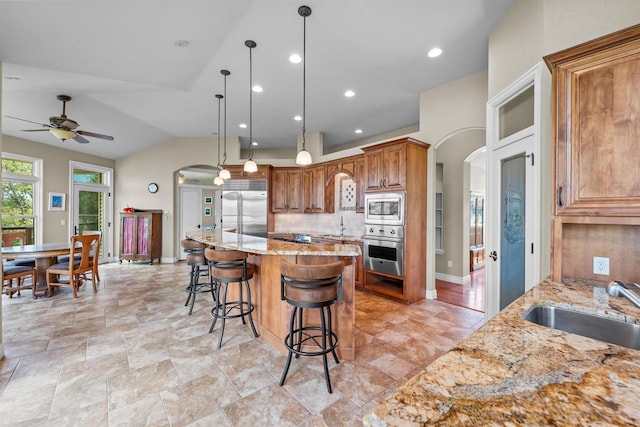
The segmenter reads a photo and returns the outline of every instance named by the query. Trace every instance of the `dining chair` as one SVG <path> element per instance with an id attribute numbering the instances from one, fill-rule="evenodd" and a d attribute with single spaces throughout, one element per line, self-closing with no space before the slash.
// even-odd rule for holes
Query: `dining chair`
<path id="1" fill-rule="evenodd" d="M 85 235 L 73 235 L 71 238 L 69 260 L 65 262 L 59 262 L 47 268 L 46 273 L 48 296 L 52 296 L 54 287 L 66 286 L 71 288 L 74 298 L 78 297 L 77 290 L 82 285 L 87 273 L 93 273 L 93 266 L 91 262 L 92 258 L 91 251 L 99 244 L 100 236 L 96 234 L 89 234 Z M 92 274 L 93 291 L 97 293 L 97 278 Z M 79 251 L 80 260 L 74 259 L 74 255 Z M 69 278 L 65 281 L 60 279 L 61 275 Z M 93 257 L 97 257 L 95 249 Z"/>
<path id="2" fill-rule="evenodd" d="M 35 293 L 36 287 L 36 271 L 33 266 L 23 266 L 2 262 L 2 293 L 8 295 L 11 299 L 14 293 L 20 295 L 20 291 L 26 289 L 31 289 L 33 298 L 37 298 Z M 24 280 L 30 277 L 31 279 L 29 283 Z"/>
<path id="3" fill-rule="evenodd" d="M 90 255 L 91 257 L 92 273 L 92 279 L 94 276 L 99 284 L 100 280 L 98 267 L 100 254 L 101 236 L 102 232 L 99 230 L 84 230 L 81 235 L 90 235 L 94 234 L 99 236 L 99 239 L 92 250 Z M 70 255 L 65 255 L 57 258 L 59 263 L 68 262 Z M 76 253 L 74 256 L 74 260 L 79 261 L 81 258 L 81 254 Z M 85 280 L 87 279 L 85 274 Z"/>

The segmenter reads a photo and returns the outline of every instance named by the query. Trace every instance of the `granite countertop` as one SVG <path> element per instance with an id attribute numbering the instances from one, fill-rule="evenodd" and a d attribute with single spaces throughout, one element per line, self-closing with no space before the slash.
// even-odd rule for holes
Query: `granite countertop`
<path id="1" fill-rule="evenodd" d="M 208 231 L 198 230 L 185 233 L 188 238 L 214 246 L 256 254 L 267 255 L 305 255 L 328 256 L 358 256 L 362 255 L 358 245 L 337 243 L 333 244 L 311 244 L 287 242 L 259 237 L 217 230 Z"/>
<path id="2" fill-rule="evenodd" d="M 302 234 L 311 236 L 312 238 L 316 238 L 329 240 L 344 241 L 351 241 L 362 242 L 362 235 L 346 235 L 332 234 L 325 232 L 306 232 L 302 233 L 298 232 L 270 232 L 268 236 L 276 236 L 291 235 Z"/>
<path id="3" fill-rule="evenodd" d="M 542 282 L 512 304 L 372 409 L 364 418 L 364 424 L 370 426 L 461 425 L 640 425 L 640 350 L 634 350 L 537 325 L 524 320 L 522 316 L 533 304 L 546 304 L 560 306 L 640 324 L 640 310 L 624 298 L 610 297 L 608 303 L 594 300 L 594 286 L 576 282 L 562 284 Z"/>

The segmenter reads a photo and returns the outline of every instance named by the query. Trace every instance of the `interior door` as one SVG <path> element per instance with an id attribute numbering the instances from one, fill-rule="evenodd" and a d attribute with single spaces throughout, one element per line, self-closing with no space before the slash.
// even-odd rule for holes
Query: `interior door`
<path id="1" fill-rule="evenodd" d="M 535 175 L 536 171 L 535 158 L 530 154 L 534 136 L 528 134 L 516 139 L 491 153 L 488 168 L 490 180 L 488 190 L 492 193 L 490 213 L 487 218 L 491 225 L 487 240 L 487 311 L 493 315 L 508 305 L 538 282 L 534 254 L 536 243 L 534 228 L 536 218 L 535 209 Z"/>
<path id="2" fill-rule="evenodd" d="M 186 232 L 195 230 L 201 228 L 202 220 L 202 212 L 203 208 L 202 191 L 200 188 L 190 187 L 181 187 L 179 189 L 179 208 L 180 216 L 179 220 L 180 228 L 178 236 L 178 247 L 180 247 L 180 242 L 184 237 Z M 180 249 L 178 259 L 181 260 L 186 260 L 186 255 L 183 250 Z"/>
<path id="3" fill-rule="evenodd" d="M 110 224 L 108 221 L 108 213 L 110 210 L 110 200 L 108 187 L 98 184 L 78 184 L 74 184 L 73 222 L 71 232 L 73 234 L 81 234 L 85 231 L 101 231 L 101 241 L 99 258 L 99 262 L 108 262 L 108 258 L 110 245 Z"/>

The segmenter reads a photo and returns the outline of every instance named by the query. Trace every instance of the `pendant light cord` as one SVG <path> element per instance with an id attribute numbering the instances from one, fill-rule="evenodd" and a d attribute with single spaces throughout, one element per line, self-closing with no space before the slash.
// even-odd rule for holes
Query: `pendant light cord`
<path id="1" fill-rule="evenodd" d="M 226 164 L 227 155 L 226 151 L 227 145 L 227 76 L 231 73 L 226 70 L 222 70 L 221 72 L 224 76 L 224 133 L 224 147 L 223 162 L 223 166 L 227 165 Z"/>
<path id="2" fill-rule="evenodd" d="M 249 128 L 249 143 L 250 147 L 249 160 L 252 160 L 253 155 L 252 134 L 252 48 L 253 47 L 249 46 L 250 72 L 249 78 L 250 82 L 249 88 L 250 96 L 250 107 Z"/>
<path id="3" fill-rule="evenodd" d="M 303 111 L 302 130 L 302 134 L 303 144 L 302 149 L 306 151 L 306 140 L 305 136 L 306 130 L 306 15 L 303 18 Z"/>
<path id="4" fill-rule="evenodd" d="M 219 169 L 220 163 L 220 126 L 221 104 L 221 100 L 223 97 L 223 95 L 217 94 L 215 95 L 218 100 L 218 104 L 217 131 L 217 165 Z"/>

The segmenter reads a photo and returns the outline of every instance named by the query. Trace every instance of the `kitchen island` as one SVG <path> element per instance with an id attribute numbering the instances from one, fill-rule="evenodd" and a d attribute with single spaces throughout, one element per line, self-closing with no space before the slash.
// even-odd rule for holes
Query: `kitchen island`
<path id="1" fill-rule="evenodd" d="M 289 304 L 281 300 L 279 263 L 282 259 L 301 264 L 321 264 L 340 260 L 344 261 L 342 300 L 337 302 L 332 309 L 333 324 L 339 338 L 338 354 L 341 359 L 350 360 L 355 359 L 354 308 L 354 274 L 355 258 L 361 255 L 358 245 L 332 243 L 328 244 L 294 243 L 216 230 L 206 231 L 199 230 L 186 233 L 186 237 L 218 248 L 238 250 L 249 254 L 248 262 L 255 264 L 254 277 L 250 281 L 253 302 L 256 308 L 254 318 L 261 337 L 285 354 L 284 338 L 288 332 L 288 324 L 291 308 Z M 308 313 L 313 323 L 315 313 Z"/>
<path id="2" fill-rule="evenodd" d="M 523 315 L 536 305 L 551 305 L 640 324 L 640 310 L 623 298 L 604 296 L 593 285 L 568 281 L 564 283 L 543 282 L 532 289 L 439 359 L 371 410 L 363 419 L 366 426 L 475 425 L 640 425 L 640 351 L 627 348 L 541 326 L 524 320 Z"/>

